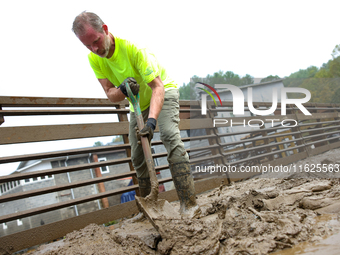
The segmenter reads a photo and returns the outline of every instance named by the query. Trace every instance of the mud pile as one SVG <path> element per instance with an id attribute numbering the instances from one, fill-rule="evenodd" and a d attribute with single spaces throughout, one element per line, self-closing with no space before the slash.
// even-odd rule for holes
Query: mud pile
<path id="1" fill-rule="evenodd" d="M 185 220 L 172 220 L 166 219 L 157 222 L 167 230 L 161 237 L 147 220 L 140 222 L 122 221 L 113 231 L 109 228 L 92 224 L 79 231 L 75 231 L 67 235 L 64 240 L 51 244 L 42 246 L 32 254 L 126 254 L 266 254 L 288 248 L 305 241 L 316 241 L 327 235 L 331 235 L 339 231 L 339 224 L 331 224 L 327 221 L 318 221 L 318 215 L 332 213 L 330 218 L 338 220 L 338 214 L 340 210 L 340 189 L 339 178 L 301 178 L 295 172 L 292 180 L 288 175 L 280 179 L 259 177 L 227 185 L 222 185 L 216 189 L 198 196 L 198 202 L 203 212 L 199 219 Z M 171 203 L 178 209 L 178 203 Z"/>

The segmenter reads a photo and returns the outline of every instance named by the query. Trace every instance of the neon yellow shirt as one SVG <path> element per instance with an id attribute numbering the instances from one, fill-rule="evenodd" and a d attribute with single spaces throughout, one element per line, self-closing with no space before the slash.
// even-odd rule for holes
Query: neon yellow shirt
<path id="1" fill-rule="evenodd" d="M 110 59 L 102 58 L 91 52 L 88 56 L 90 64 L 95 74 L 98 79 L 103 79 L 107 78 L 116 88 L 127 78 L 132 76 L 140 86 L 139 94 L 140 96 L 140 105 L 142 112 L 149 107 L 152 93 L 151 88 L 147 85 L 158 76 L 160 76 L 166 90 L 178 88 L 174 80 L 169 77 L 166 71 L 159 63 L 154 55 L 145 48 L 140 48 L 127 40 L 122 39 L 118 37 L 114 37 L 115 41 L 115 49 L 114 53 Z M 130 109 L 133 113 L 133 107 L 130 101 Z"/>

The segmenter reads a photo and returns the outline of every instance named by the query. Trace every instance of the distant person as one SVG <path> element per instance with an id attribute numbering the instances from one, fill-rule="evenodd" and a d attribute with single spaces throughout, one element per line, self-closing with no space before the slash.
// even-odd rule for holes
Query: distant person
<path id="1" fill-rule="evenodd" d="M 180 202 L 180 213 L 184 216 L 191 217 L 200 211 L 196 201 L 194 185 L 188 155 L 181 140 L 180 133 L 178 126 L 179 120 L 179 95 L 178 86 L 151 52 L 127 40 L 114 36 L 109 32 L 108 27 L 96 14 L 84 11 L 75 18 L 72 29 L 80 41 L 91 51 L 88 56 L 91 67 L 103 88 L 110 102 L 118 102 L 123 100 L 127 97 L 129 101 L 124 81 L 137 82 L 140 86 L 140 104 L 145 124 L 144 128 L 138 133 L 142 136 L 147 136 L 151 142 L 157 122 L 160 132 L 160 136 L 168 154 L 167 158 L 175 186 Z M 136 171 L 139 184 L 140 196 L 145 197 L 151 192 L 151 186 L 149 175 L 142 148 L 139 143 L 135 128 L 137 125 L 132 106 L 130 102 L 130 111 L 129 140 L 131 145 L 132 163 Z"/>

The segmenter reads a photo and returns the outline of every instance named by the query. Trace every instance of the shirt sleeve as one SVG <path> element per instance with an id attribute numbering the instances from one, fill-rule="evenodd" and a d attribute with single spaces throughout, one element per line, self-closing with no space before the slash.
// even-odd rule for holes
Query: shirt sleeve
<path id="1" fill-rule="evenodd" d="M 93 55 L 92 57 L 90 53 L 88 56 L 88 57 L 90 65 L 93 70 L 95 74 L 96 78 L 100 79 L 104 79 L 107 78 L 102 71 L 99 64 L 93 57 Z"/>
<path id="2" fill-rule="evenodd" d="M 153 80 L 158 76 L 160 75 L 160 71 L 156 57 L 146 49 L 139 49 L 137 53 L 136 62 L 136 66 L 138 71 L 143 79 L 145 83 L 149 83 Z"/>

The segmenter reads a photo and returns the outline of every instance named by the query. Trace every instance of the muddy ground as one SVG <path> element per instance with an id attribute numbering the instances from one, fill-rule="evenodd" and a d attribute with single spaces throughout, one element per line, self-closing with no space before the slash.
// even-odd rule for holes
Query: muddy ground
<path id="1" fill-rule="evenodd" d="M 299 165 L 310 164 L 326 164 L 329 172 L 308 172 L 274 173 L 263 175 L 244 181 L 221 186 L 211 191 L 198 196 L 198 202 L 203 212 L 199 219 L 187 220 L 165 220 L 158 222 L 166 227 L 167 231 L 161 237 L 148 221 L 134 222 L 130 220 L 124 220 L 115 225 L 115 229 L 92 224 L 79 231 L 75 231 L 66 235 L 65 239 L 51 244 L 41 246 L 30 254 L 60 255 L 67 254 L 169 254 L 266 254 L 293 247 L 297 244 L 303 242 L 316 242 L 325 237 L 339 232 L 340 192 L 339 173 L 331 172 L 330 167 L 334 168 L 334 164 L 340 164 L 340 150 L 335 150 L 295 163 Z M 180 205 L 176 202 L 171 204 L 177 208 Z"/>

